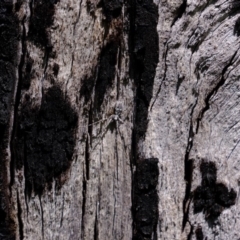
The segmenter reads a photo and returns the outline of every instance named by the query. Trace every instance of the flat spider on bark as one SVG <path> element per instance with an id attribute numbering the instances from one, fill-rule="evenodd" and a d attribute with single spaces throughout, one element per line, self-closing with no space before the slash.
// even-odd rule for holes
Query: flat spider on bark
<path id="1" fill-rule="evenodd" d="M 123 124 L 121 123 L 125 122 L 121 119 L 121 115 L 123 108 L 123 104 L 121 102 L 117 102 L 114 109 L 114 114 L 113 114 L 106 118 L 104 118 L 96 122 L 90 124 L 87 126 L 92 126 L 98 123 L 100 123 L 106 121 L 107 121 L 107 123 L 104 127 L 99 141 L 97 143 L 92 149 L 91 151 L 98 145 L 101 140 L 108 130 L 110 125 L 110 124 L 115 123 L 116 125 L 116 127 L 117 131 L 119 127 L 119 123 Z"/>

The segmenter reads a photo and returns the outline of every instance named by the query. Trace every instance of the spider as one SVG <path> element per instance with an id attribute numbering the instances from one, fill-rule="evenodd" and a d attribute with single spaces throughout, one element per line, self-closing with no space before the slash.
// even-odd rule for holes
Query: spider
<path id="1" fill-rule="evenodd" d="M 108 127 L 110 123 L 112 123 L 114 120 L 117 124 L 118 120 L 120 123 L 123 123 L 123 120 L 121 118 L 122 109 L 123 107 L 121 102 L 117 102 L 115 106 L 114 113 L 116 114 L 113 114 L 109 117 L 108 118 L 104 118 L 100 120 L 88 125 L 89 126 L 95 125 L 96 124 L 100 122 L 102 122 L 106 120 L 109 120 L 107 126 Z"/>
<path id="2" fill-rule="evenodd" d="M 92 149 L 92 150 L 95 149 L 95 148 L 106 133 L 110 124 L 114 122 L 116 123 L 116 126 L 118 130 L 119 124 L 119 123 L 123 124 L 125 122 L 121 119 L 121 115 L 123 108 L 123 106 L 121 102 L 117 102 L 114 109 L 114 114 L 113 114 L 106 118 L 104 118 L 100 120 L 90 124 L 87 126 L 92 126 L 100 122 L 102 122 L 108 120 L 107 123 L 107 124 L 102 134 L 101 135 L 100 139 L 96 145 Z"/>

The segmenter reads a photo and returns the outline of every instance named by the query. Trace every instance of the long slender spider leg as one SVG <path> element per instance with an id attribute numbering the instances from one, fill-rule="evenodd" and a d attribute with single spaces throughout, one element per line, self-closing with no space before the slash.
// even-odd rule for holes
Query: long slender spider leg
<path id="1" fill-rule="evenodd" d="M 108 127 L 112 120 L 112 116 L 108 117 L 110 118 L 105 118 L 104 120 L 110 119 L 109 120 L 105 129 L 104 130 L 104 131 L 101 135 L 99 140 L 97 142 L 93 148 L 92 147 L 90 152 L 92 152 L 96 147 L 102 139 L 106 133 L 108 129 Z"/>
<path id="2" fill-rule="evenodd" d="M 109 118 L 107 125 L 107 126 L 106 129 L 113 120 L 114 122 L 114 115 L 111 115 Z"/>
<path id="3" fill-rule="evenodd" d="M 119 122 L 123 124 L 124 122 L 119 116 L 118 118 Z"/>
<path id="4" fill-rule="evenodd" d="M 99 139 L 95 145 L 95 146 L 91 148 L 90 152 L 92 152 L 98 145 L 103 138 L 105 134 L 106 134 L 108 130 L 108 126 L 107 126 L 104 131 L 101 135 Z"/>
<path id="5" fill-rule="evenodd" d="M 92 123 L 87 126 L 91 126 L 96 124 L 100 122 L 102 122 L 108 119 L 109 118 L 104 118 L 100 120 Z"/>

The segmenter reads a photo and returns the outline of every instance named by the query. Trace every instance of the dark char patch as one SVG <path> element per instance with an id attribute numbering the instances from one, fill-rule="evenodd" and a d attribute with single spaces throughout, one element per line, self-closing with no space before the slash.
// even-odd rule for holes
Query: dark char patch
<path id="1" fill-rule="evenodd" d="M 107 19 L 108 20 L 112 20 L 110 19 L 116 18 L 121 15 L 121 11 L 123 4 L 123 0 L 102 0 L 102 3 L 103 11 Z"/>
<path id="2" fill-rule="evenodd" d="M 204 237 L 203 232 L 201 227 L 199 226 L 195 231 L 196 240 L 204 240 Z"/>
<path id="3" fill-rule="evenodd" d="M 17 0 L 15 4 L 15 11 L 19 11 L 23 3 L 23 0 Z"/>
<path id="4" fill-rule="evenodd" d="M 118 48 L 119 46 L 118 41 L 110 41 L 102 50 L 100 56 L 99 67 L 98 72 L 98 76 L 96 81 L 95 92 L 94 106 L 96 111 L 99 112 L 104 99 L 105 94 L 108 88 L 112 86 L 115 75 L 116 69 L 117 58 Z M 88 98 L 89 93 L 92 87 L 92 86 L 91 82 L 87 82 L 91 85 L 86 85 L 82 86 L 84 87 L 82 91 L 86 90 L 86 97 Z"/>
<path id="5" fill-rule="evenodd" d="M 135 173 L 135 177 L 134 179 L 135 183 L 134 190 L 133 216 L 134 222 L 133 229 L 134 227 L 133 234 L 133 239 L 137 240 L 140 239 L 157 239 L 157 235 L 156 230 L 158 219 L 158 199 L 157 188 L 159 172 L 158 165 L 158 158 L 148 158 L 138 162 L 137 169 Z"/>
<path id="6" fill-rule="evenodd" d="M 132 77 L 135 81 L 136 89 L 136 109 L 135 124 L 136 142 L 138 142 L 138 139 L 144 137 L 147 127 L 148 108 L 152 97 L 152 93 L 155 74 L 158 61 L 159 53 L 157 26 L 158 18 L 158 8 L 152 0 L 132 0 L 130 8 L 131 9 L 130 16 L 130 49 L 131 53 L 130 64 L 130 72 Z"/>
<path id="7" fill-rule="evenodd" d="M 29 30 L 28 34 L 29 40 L 33 41 L 36 45 L 50 49 L 52 48 L 51 42 L 47 30 L 53 23 L 53 19 L 55 11 L 55 7 L 54 5 L 60 0 L 36 0 L 31 2 L 31 16 L 30 21 Z"/>
<path id="8" fill-rule="evenodd" d="M 20 39 L 20 33 L 19 22 L 16 16 L 13 12 L 13 2 L 8 0 L 1 0 L 0 3 L 0 50 L 0 238 L 4 240 L 7 239 L 15 239 L 15 223 L 12 216 L 11 212 L 11 208 L 10 201 L 8 193 L 9 186 L 8 179 L 8 165 L 6 161 L 7 154 L 6 150 L 8 146 L 10 114 L 12 107 L 14 94 L 14 89 L 16 81 L 16 75 L 15 73 L 18 66 L 18 46 Z"/>
<path id="9" fill-rule="evenodd" d="M 53 73 L 55 77 L 57 77 L 59 72 L 59 68 L 60 68 L 58 64 L 56 63 L 54 63 L 53 68 Z"/>
<path id="10" fill-rule="evenodd" d="M 31 80 L 33 76 L 33 69 L 32 69 L 34 61 L 32 60 L 28 53 L 25 57 L 25 60 L 23 65 L 21 83 L 22 83 L 21 86 L 22 89 L 29 89 L 31 82 Z"/>
<path id="11" fill-rule="evenodd" d="M 202 175 L 202 184 L 195 189 L 193 201 L 194 201 L 194 214 L 198 213 L 202 211 L 205 215 L 205 218 L 208 222 L 210 226 L 213 224 L 220 215 L 224 209 L 228 208 L 235 204 L 237 193 L 232 189 L 229 191 L 227 187 L 222 183 L 216 183 L 217 177 L 217 170 L 214 162 L 210 162 L 202 161 L 200 168 Z"/>
<path id="12" fill-rule="evenodd" d="M 46 185 L 50 186 L 53 178 L 57 178 L 70 167 L 75 144 L 75 132 L 77 125 L 77 115 L 69 103 L 64 98 L 62 92 L 59 87 L 54 86 L 47 90 L 47 92 L 43 94 L 42 102 L 40 108 L 31 109 L 28 102 L 23 105 L 21 113 L 20 113 L 16 139 L 17 155 L 17 168 L 21 168 L 24 164 L 26 187 L 26 192 L 30 195 L 33 191 L 37 194 L 42 194 L 43 191 Z"/>
<path id="13" fill-rule="evenodd" d="M 89 100 L 90 100 L 91 96 L 95 81 L 94 80 L 94 76 L 91 76 L 91 77 L 84 79 L 80 90 L 80 97 L 83 97 L 85 101 L 86 104 Z"/>
<path id="14" fill-rule="evenodd" d="M 233 17 L 234 16 L 239 13 L 240 13 L 240 1 L 238 0 L 232 0 L 231 2 L 230 0 L 229 16 Z"/>
<path id="15" fill-rule="evenodd" d="M 240 17 L 239 17 L 236 22 L 235 24 L 234 31 L 234 35 L 240 36 Z"/>

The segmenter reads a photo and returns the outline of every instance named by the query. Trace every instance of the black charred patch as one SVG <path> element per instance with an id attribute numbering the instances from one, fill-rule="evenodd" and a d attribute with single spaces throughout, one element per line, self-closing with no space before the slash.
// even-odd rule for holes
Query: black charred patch
<path id="1" fill-rule="evenodd" d="M 228 208 L 235 204 L 237 193 L 232 189 L 229 191 L 227 187 L 222 183 L 216 183 L 217 177 L 217 170 L 215 164 L 212 162 L 207 162 L 203 161 L 200 166 L 200 170 L 202 174 L 202 185 L 196 188 L 194 192 L 194 214 L 201 212 L 205 213 L 205 219 L 210 223 L 208 224 L 213 224 L 220 215 L 225 208 Z"/>
<path id="2" fill-rule="evenodd" d="M 204 240 L 204 237 L 203 232 L 201 227 L 199 226 L 195 231 L 196 240 Z"/>
<path id="3" fill-rule="evenodd" d="M 132 77 L 135 81 L 136 89 L 136 105 L 135 130 L 136 134 L 137 142 L 140 137 L 144 137 L 148 123 L 147 119 L 148 115 L 148 109 L 152 96 L 153 86 L 155 74 L 158 61 L 159 53 L 157 26 L 158 18 L 158 8 L 152 0 L 135 0 L 131 2 L 130 23 L 130 49 L 131 53 L 130 64 L 130 73 Z"/>
<path id="4" fill-rule="evenodd" d="M 95 88 L 95 95 L 94 104 L 95 108 L 99 113 L 101 105 L 103 102 L 105 94 L 108 88 L 112 86 L 115 75 L 116 70 L 117 56 L 119 44 L 115 41 L 110 41 L 102 50 L 100 56 L 98 75 Z M 89 85 L 89 90 L 90 90 L 92 85 Z"/>
<path id="5" fill-rule="evenodd" d="M 0 63 L 0 239 L 15 239 L 15 223 L 11 215 L 11 206 L 9 196 L 9 190 L 8 162 L 5 160 L 8 155 L 6 150 L 8 146 L 9 133 L 10 113 L 12 110 L 14 95 L 14 90 L 16 82 L 16 72 L 18 65 L 18 47 L 21 36 L 19 25 L 19 22 L 16 15 L 13 12 L 14 7 L 13 5 L 13 1 L 1 0 L 0 3 Z"/>
<path id="6" fill-rule="evenodd" d="M 19 11 L 23 3 L 23 0 L 17 0 L 17 2 L 15 4 L 15 11 Z"/>
<path id="7" fill-rule="evenodd" d="M 83 83 L 80 90 L 80 95 L 81 99 L 83 97 L 85 101 L 85 103 L 89 101 L 91 97 L 92 92 L 94 85 L 95 81 L 94 80 L 94 75 L 93 77 L 87 78 L 83 80 Z"/>
<path id="8" fill-rule="evenodd" d="M 29 40 L 33 41 L 36 45 L 42 47 L 46 48 L 51 49 L 52 47 L 48 32 L 48 28 L 53 24 L 53 19 L 55 11 L 55 7 L 54 5 L 60 0 L 38 0 L 31 3 L 31 16 L 30 21 L 29 30 L 28 34 Z"/>
<path id="9" fill-rule="evenodd" d="M 12 63 L 6 61 L 0 60 L 0 97 L 1 95 L 0 102 L 0 143 L 2 143 L 3 142 L 5 133 L 7 132 L 10 115 L 11 108 L 11 104 L 13 99 L 13 93 L 15 81 L 15 68 Z"/>
<path id="10" fill-rule="evenodd" d="M 2 193 L 5 191 L 1 191 L 0 194 L 0 235 L 2 240 L 15 240 L 15 232 L 16 234 L 15 222 L 11 219 L 10 214 L 10 209 L 8 205 L 6 205 L 6 202 L 8 202 L 8 200 L 6 197 L 5 193 Z"/>
<path id="11" fill-rule="evenodd" d="M 21 168 L 24 164 L 25 171 L 26 187 L 26 191 L 29 195 L 33 191 L 38 194 L 42 193 L 46 185 L 52 182 L 53 178 L 57 178 L 70 167 L 75 144 L 75 132 L 77 125 L 77 115 L 68 102 L 64 98 L 60 88 L 55 86 L 50 88 L 43 96 L 40 109 L 31 109 L 28 103 L 22 106 L 22 110 L 20 115 L 16 138 L 17 156 L 17 168 Z"/>
<path id="12" fill-rule="evenodd" d="M 59 72 L 59 65 L 56 63 L 54 63 L 53 68 L 53 73 L 55 77 L 57 77 Z"/>
<path id="13" fill-rule="evenodd" d="M 110 19 L 116 18 L 121 15 L 121 11 L 123 4 L 123 0 L 102 0 L 102 3 L 103 11 L 107 19 L 108 20 L 112 20 Z"/>
<path id="14" fill-rule="evenodd" d="M 6 62 L 10 62 L 12 65 L 16 66 L 17 64 L 17 60 L 18 60 L 16 52 L 18 48 L 18 44 L 20 39 L 18 20 L 16 16 L 12 13 L 13 5 L 7 1 L 0 1 L 0 19 L 1 23 L 0 28 L 0 32 L 1 36 L 0 41 L 0 60 L 2 60 Z M 2 63 L 1 66 L 3 65 Z"/>
<path id="15" fill-rule="evenodd" d="M 24 61 L 24 65 L 22 71 L 22 76 L 21 80 L 22 79 L 21 83 L 22 83 L 21 85 L 22 89 L 29 89 L 31 82 L 31 80 L 33 76 L 33 71 L 32 67 L 34 62 L 33 59 L 32 59 L 28 56 L 26 56 L 26 60 Z"/>
<path id="16" fill-rule="evenodd" d="M 234 35 L 240 36 L 240 17 L 239 17 L 236 22 L 235 24 L 234 31 Z"/>
<path id="17" fill-rule="evenodd" d="M 232 0 L 231 3 L 229 10 L 230 10 L 229 15 L 230 16 L 234 16 L 239 13 L 240 13 L 240 1 L 238 0 Z"/>
<path id="18" fill-rule="evenodd" d="M 135 173 L 134 199 L 133 210 L 133 217 L 134 221 L 133 226 L 134 230 L 133 235 L 133 239 L 156 239 L 156 230 L 158 219 L 158 199 L 157 188 L 159 172 L 158 165 L 158 158 L 151 158 L 149 159 L 145 159 L 138 162 L 137 169 Z"/>

